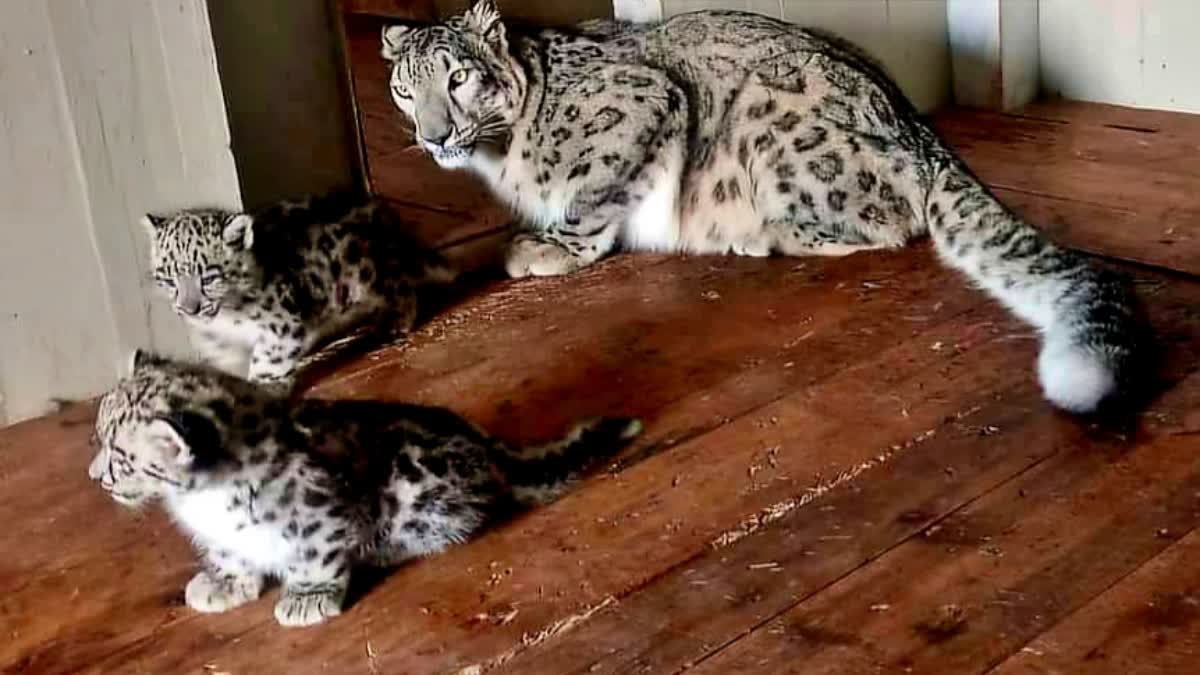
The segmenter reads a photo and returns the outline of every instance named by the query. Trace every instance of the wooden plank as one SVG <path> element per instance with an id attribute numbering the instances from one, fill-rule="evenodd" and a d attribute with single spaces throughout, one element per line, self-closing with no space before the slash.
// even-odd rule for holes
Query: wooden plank
<path id="1" fill-rule="evenodd" d="M 993 671 L 997 675 L 1065 673 L 1116 674 L 1187 673 L 1194 669 L 1200 649 L 1200 587 L 1200 532 L 1193 531 L 1099 597 L 1027 645 Z"/>
<path id="2" fill-rule="evenodd" d="M 651 422 L 646 443 L 667 447 L 656 455 L 643 443 L 631 456 L 651 455 L 612 480 L 593 481 L 559 504 L 537 511 L 442 557 L 401 568 L 329 628 L 339 640 L 301 639 L 272 625 L 268 599 L 228 615 L 206 618 L 156 603 L 186 579 L 191 556 L 145 559 L 161 553 L 130 546 L 129 566 L 153 570 L 132 593 L 134 602 L 72 620 L 70 649 L 50 635 L 25 632 L 9 654 L 55 673 L 85 655 L 101 670 L 119 665 L 173 673 L 210 664 L 234 672 L 259 669 L 258 654 L 268 651 L 281 663 L 342 667 L 362 662 L 368 641 L 381 672 L 433 672 L 492 660 L 538 632 L 636 589 L 689 558 L 746 518 L 911 439 L 972 404 L 1024 382 L 1024 401 L 1046 416 L 1027 371 L 1000 364 L 1029 361 L 1032 342 L 1011 339 L 1013 325 L 995 307 L 971 308 L 979 297 L 954 283 L 955 277 L 937 269 L 928 250 L 816 262 L 789 276 L 793 260 L 665 259 L 647 268 L 645 259 L 621 258 L 580 276 L 577 284 L 543 280 L 504 285 L 524 287 L 519 295 L 501 291 L 471 301 L 421 333 L 410 349 L 329 385 L 322 394 L 410 398 L 448 403 L 517 438 L 537 438 L 566 417 L 633 408 Z M 527 336 L 542 336 L 540 353 L 496 353 L 518 375 L 511 385 L 492 383 L 492 368 L 473 365 L 456 339 L 528 344 L 509 333 L 524 322 Z M 631 347 L 647 366 L 649 381 L 693 367 L 692 377 L 673 380 L 674 395 L 646 388 L 633 376 L 617 384 L 605 374 L 610 352 L 629 362 Z M 745 326 L 755 313 L 779 332 L 688 335 L 688 324 L 664 307 L 687 316 L 727 312 L 728 325 Z M 43 476 L 91 500 L 81 511 L 105 512 L 104 499 L 82 479 L 83 458 L 60 457 Z M 809 325 L 801 312 L 841 314 L 841 318 L 791 346 L 779 337 L 804 338 L 784 328 Z M 24 600 L 31 605 L 66 602 L 73 589 L 45 586 Z M 26 544 L 48 549 L 63 533 L 18 529 Z M 776 445 L 782 446 L 773 471 L 746 476 Z M 933 299 L 915 300 L 931 288 L 944 288 L 939 309 Z M 903 308 L 894 323 L 878 324 L 887 307 Z M 564 321 L 581 310 L 606 322 Z M 562 384 L 556 407 L 540 398 Z M 616 342 L 602 336 L 629 325 Z M 76 607 L 93 602 L 83 592 L 74 598 Z M 601 282 L 608 289 L 613 297 L 596 297 Z M 20 507 L 13 501 L 0 517 Z"/>
<path id="3" fill-rule="evenodd" d="M 1036 97 L 1039 83 L 1038 34 L 1038 17 L 1036 0 L 948 0 L 945 6 L 954 77 L 954 99 L 957 104 L 999 110 L 1009 110 L 1025 105 Z"/>
<path id="4" fill-rule="evenodd" d="M 1146 215 L 1135 203 L 1131 209 L 1110 207 L 1073 199 L 1002 188 L 993 188 L 995 193 L 1005 204 L 1042 229 L 1059 242 L 1089 253 L 1200 276 L 1200 229 L 1196 225 L 1200 220 L 1200 211 L 1165 209 L 1161 219 Z"/>
<path id="5" fill-rule="evenodd" d="M 1064 243 L 1094 253 L 1200 275 L 1200 207 L 1194 199 L 1194 186 L 1200 175 L 1200 146 L 1194 137 L 1181 137 L 1172 132 L 1157 132 L 1056 120 L 953 110 L 937 116 L 937 128 L 999 197 Z"/>
<path id="6" fill-rule="evenodd" d="M 766 513 L 788 512 L 786 519 L 761 528 L 730 547 L 719 546 L 679 565 L 568 635 L 508 663 L 499 673 L 638 673 L 678 672 L 693 666 L 726 644 L 752 632 L 758 625 L 881 555 L 985 491 L 1051 455 L 1054 444 L 1079 433 L 1068 428 L 1055 428 L 1047 440 L 1047 414 L 1030 415 L 1036 394 L 1019 387 L 999 393 L 1000 403 L 979 399 L 980 409 L 948 424 L 935 426 L 933 436 L 916 435 L 911 445 L 828 497 L 805 505 L 786 501 Z M 1003 438 L 981 439 L 977 428 L 1003 428 Z M 778 669 L 784 661 L 769 660 Z M 758 524 L 748 520 L 747 531 Z"/>
<path id="7" fill-rule="evenodd" d="M 583 275 L 575 285 L 560 283 L 554 303 L 529 303 L 535 292 L 552 296 L 551 281 L 526 283 L 522 293 L 476 298 L 475 325 L 498 344 L 531 342 L 511 337 L 512 321 L 528 322 L 526 336 L 546 335 L 547 348 L 580 343 L 556 341 L 552 327 L 581 307 L 609 322 L 577 322 L 591 331 L 565 360 L 544 352 L 506 363 L 516 374 L 513 391 L 491 382 L 490 368 L 444 373 L 437 363 L 460 367 L 452 336 L 444 337 L 444 355 L 397 366 L 379 364 L 326 393 L 441 400 L 516 438 L 536 438 L 560 427 L 559 419 L 632 408 L 648 417 L 650 442 L 662 443 L 718 425 L 758 400 L 760 406 L 815 378 L 816 388 L 804 388 L 787 412 L 757 414 L 673 447 L 552 507 L 538 511 L 445 556 L 403 568 L 337 623 L 339 635 L 369 635 L 385 672 L 424 672 L 492 657 L 518 642 L 521 636 L 631 587 L 687 556 L 746 515 L 785 498 L 820 474 L 835 474 L 894 442 L 902 441 L 958 403 L 947 388 L 985 392 L 993 369 L 970 366 L 977 346 L 988 345 L 988 360 L 1030 357 L 1028 343 L 1000 341 L 1008 331 L 998 309 L 962 313 L 980 297 L 960 287 L 945 294 L 940 310 L 914 300 L 923 287 L 889 283 L 891 276 L 948 278 L 933 266 L 928 250 L 825 262 L 789 276 L 791 261 L 668 260 L 647 270 L 644 260 Z M 299 640 L 271 623 L 269 600 L 221 617 L 198 617 L 176 607 L 154 606 L 154 599 L 178 592 L 192 562 L 183 551 L 166 561 L 125 533 L 120 543 L 128 547 L 132 568 L 150 570 L 133 591 L 129 612 L 95 605 L 92 594 L 75 595 L 70 651 L 52 639 L 59 624 L 21 631 L 20 639 L 0 648 L 0 663 L 22 658 L 52 672 L 85 653 L 101 669 L 119 663 L 172 673 L 212 661 L 235 672 L 254 667 L 258 655 L 233 640 L 240 635 L 292 663 L 350 663 L 361 659 L 363 644 L 357 641 Z M 684 338 L 659 304 L 679 304 L 677 312 L 713 314 L 713 296 L 729 299 L 730 325 L 744 325 L 751 312 L 806 330 L 780 330 L 755 351 L 741 348 L 755 336 L 698 334 Z M 43 459 L 41 476 L 81 496 L 72 511 L 117 514 L 83 476 L 86 454 L 73 447 Z M 605 372 L 615 344 L 656 361 L 642 376 L 652 381 L 667 370 L 691 375 L 666 381 L 675 391 L 648 391 L 636 401 L 625 400 L 641 379 L 629 378 L 619 387 Z M 790 447 L 813 449 L 780 456 L 779 479 L 751 487 L 728 477 L 743 474 L 765 447 L 786 441 Z M 73 588 L 44 585 L 17 599 L 28 607 L 69 602 Z M 871 330 L 874 317 L 896 302 L 928 316 Z M 12 534 L 38 550 L 51 550 L 64 532 L 18 527 Z M 858 300 L 858 311 L 836 310 L 840 320 L 810 328 L 800 319 L 810 311 L 847 304 Z M 610 286 L 658 296 L 655 303 L 630 302 L 627 294 L 594 297 L 600 277 Z M 859 399 L 862 415 L 846 421 L 821 401 Z M 498 626 L 472 617 L 520 606 L 514 621 Z M 428 342 L 456 318 L 416 339 L 418 355 L 438 352 Z M 882 390 L 864 374 L 882 371 L 894 389 Z M 515 571 L 492 586 L 492 562 Z M 103 557 L 107 550 L 92 540 L 80 553 Z M 557 390 L 557 409 L 537 399 L 548 390 Z M 786 439 L 775 432 L 774 418 L 790 420 Z M 13 516 L 22 505 L 0 502 L 0 516 Z M 680 474 L 686 489 L 662 492 Z M 908 419 L 902 417 L 903 401 L 913 400 Z M 1028 372 L 1007 369 L 1007 375 L 1028 379 Z M 644 554 L 628 558 L 615 552 L 644 550 Z M 874 279 L 880 288 L 865 289 L 863 279 Z M 758 294 L 758 306 L 744 300 Z M 95 557 L 81 567 L 99 566 Z M 940 341 L 946 352 L 929 348 Z"/>
<path id="8" fill-rule="evenodd" d="M 663 574 L 575 632 L 507 664 L 503 672 L 522 673 L 586 672 L 591 673 L 677 672 L 702 661 L 728 643 L 735 641 L 863 565 L 889 566 L 883 553 L 969 506 L 979 496 L 1059 453 L 1078 447 L 1100 453 L 1095 435 L 1039 406 L 1035 392 L 1019 384 L 1008 390 L 993 390 L 966 414 L 945 420 L 934 435 L 900 451 L 881 467 L 874 468 L 839 493 L 803 508 L 788 503 L 789 516 L 730 547 L 720 546 Z M 1192 376 L 1187 400 L 1163 401 L 1148 415 L 1156 424 L 1139 443 L 1176 434 L 1194 402 L 1200 402 L 1200 376 Z M 1193 289 L 1188 285 L 1171 298 L 1157 295 L 1158 321 L 1170 324 L 1187 315 Z M 1200 343 L 1200 326 L 1172 352 L 1171 377 L 1178 378 L 1196 367 L 1190 344 Z M 790 663 L 807 664 L 787 657 L 765 659 L 763 673 Z M 719 661 L 713 672 L 741 672 L 748 664 Z M 1129 450 L 1129 443 L 1109 438 L 1106 446 L 1116 451 Z"/>
<path id="9" fill-rule="evenodd" d="M 982 673 L 1020 649 L 1023 645 L 1199 526 L 1200 438 L 1166 433 L 1135 444 L 1098 441 L 1062 446 L 1054 456 L 927 528 L 925 532 L 757 629 L 753 635 L 704 661 L 694 673 L 778 673 L 782 664 L 802 664 L 804 673 L 870 672 L 900 670 L 927 673 Z M 1200 377 L 1193 376 L 1164 400 L 1164 414 L 1184 415 L 1200 404 Z"/>
<path id="10" fill-rule="evenodd" d="M 1033 102 L 1018 113 L 1030 117 L 1067 121 L 1076 124 L 1088 124 L 1136 130 L 1169 132 L 1194 138 L 1200 133 L 1200 115 L 1061 99 Z"/>
<path id="11" fill-rule="evenodd" d="M 739 412 L 729 404 L 757 406 L 826 377 L 866 356 L 873 345 L 898 343 L 979 305 L 985 299 L 965 288 L 962 279 L 941 269 L 925 246 L 912 251 L 855 256 L 838 261 L 774 259 L 764 261 L 725 257 L 688 258 L 624 254 L 567 278 L 530 279 L 497 283 L 484 294 L 436 319 L 407 342 L 350 365 L 314 391 L 314 395 L 367 395 L 379 391 L 411 392 L 419 400 L 458 401 L 457 406 L 485 426 L 516 435 L 547 434 L 577 417 L 634 406 L 631 413 L 654 416 L 653 442 L 689 437 L 703 419 L 708 427 Z M 929 342 L 943 341 L 946 348 L 981 331 L 1022 330 L 982 312 L 971 316 L 961 335 L 943 334 Z M 537 426 L 513 416 L 507 402 L 521 401 L 541 412 Z M 902 306 L 901 320 L 881 327 L 870 308 Z M 492 399 L 461 396 L 476 382 L 488 382 Z M 926 284 L 945 284 L 945 292 L 930 298 Z M 728 388 L 731 400 L 713 401 L 716 389 Z M 755 326 L 754 330 L 722 331 L 720 325 Z M 413 373 L 428 373 L 414 389 Z M 531 329 L 538 341 L 528 343 Z"/>

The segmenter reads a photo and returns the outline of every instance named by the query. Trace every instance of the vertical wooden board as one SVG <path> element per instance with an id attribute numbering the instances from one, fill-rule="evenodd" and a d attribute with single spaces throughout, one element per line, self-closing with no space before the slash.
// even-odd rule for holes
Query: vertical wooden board
<path id="1" fill-rule="evenodd" d="M 358 188 L 360 179 L 351 106 L 345 96 L 343 72 L 334 3 L 329 0 L 257 0 L 253 2 L 211 2 L 207 4 L 243 201 L 252 208 L 299 195 Z"/>
<path id="2" fill-rule="evenodd" d="M 615 19 L 644 23 L 661 21 L 664 16 L 664 0 L 613 0 L 613 10 Z"/>
<path id="3" fill-rule="evenodd" d="M 1142 54 L 1143 92 L 1137 104 L 1146 107 L 1194 112 L 1200 112 L 1200 86 L 1196 86 L 1196 74 L 1200 61 L 1200 41 L 1196 41 L 1196 31 L 1200 29 L 1200 4 L 1189 0 L 1140 0 L 1142 4 Z"/>
<path id="4" fill-rule="evenodd" d="M 1038 11 L 1040 0 L 1001 0 L 999 20 L 1001 33 L 1001 43 L 1000 62 L 1002 70 L 1003 90 L 1001 104 L 1002 110 L 1014 110 L 1034 100 L 1038 95 L 1040 87 L 1040 32 L 1038 22 Z"/>
<path id="5" fill-rule="evenodd" d="M 59 47 L 48 4 L 37 0 L 17 0 L 0 5 L 0 113 L 0 211 L 3 215 L 3 244 L 0 249 L 0 395 L 10 422 L 46 413 L 52 396 L 82 397 L 109 385 L 121 341 L 104 282 L 105 273 L 97 258 L 87 191 L 64 79 L 63 49 Z"/>
<path id="6" fill-rule="evenodd" d="M 882 60 L 890 67 L 892 63 L 886 63 L 889 56 L 888 15 L 887 3 L 883 0 L 866 0 L 850 4 L 836 0 L 786 0 L 783 4 L 783 19 L 801 26 L 822 28 L 833 32 L 853 42 Z"/>
<path id="7" fill-rule="evenodd" d="M 104 286 L 111 299 L 107 308 L 118 328 L 118 352 L 107 364 L 114 374 L 135 347 L 191 355 L 184 325 L 150 284 L 149 245 L 139 221 L 143 214 L 200 206 L 236 209 L 242 205 L 204 2 L 192 1 L 164 4 L 146 0 L 131 0 L 119 11 L 84 1 L 47 4 L 58 45 L 63 68 L 64 87 L 85 183 L 95 250 L 104 271 Z"/>
<path id="8" fill-rule="evenodd" d="M 950 78 L 946 45 L 946 0 L 940 0 L 762 0 L 665 0 L 662 13 L 667 17 L 682 13 L 708 9 L 729 9 L 755 12 L 808 27 L 817 27 L 832 31 L 854 42 L 880 60 L 918 107 L 930 111 L 949 100 Z"/>
<path id="9" fill-rule="evenodd" d="M 917 108 L 923 111 L 935 109 L 950 100 L 951 76 L 947 46 L 946 0 L 865 0 L 848 3 L 835 0 L 784 0 L 784 19 L 802 25 L 819 27 L 832 31 L 853 42 L 878 59 Z"/>
<path id="10" fill-rule="evenodd" d="M 1053 0 L 1039 3 L 1039 21 L 1042 87 L 1044 92 L 1052 96 L 1129 105 L 1139 105 L 1143 89 L 1144 67 L 1143 0 Z"/>
<path id="11" fill-rule="evenodd" d="M 943 1 L 909 0 L 891 0 L 886 6 L 889 31 L 889 64 L 889 71 L 897 78 L 908 95 L 921 111 L 930 111 L 952 102 L 952 74 L 948 44 L 947 4 Z"/>
<path id="12" fill-rule="evenodd" d="M 1200 95 L 1193 83 L 1193 71 L 1200 58 L 1200 47 L 1193 38 L 1192 30 L 1200 21 L 1200 8 L 1190 0 L 1054 0 L 1040 3 L 1039 13 L 1044 87 L 1047 93 L 1076 99 L 1179 111 L 1200 112 Z"/>

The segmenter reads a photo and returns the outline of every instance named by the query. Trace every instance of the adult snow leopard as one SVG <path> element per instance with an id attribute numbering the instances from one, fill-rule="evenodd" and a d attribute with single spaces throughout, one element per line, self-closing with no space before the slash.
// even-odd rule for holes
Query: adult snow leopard
<path id="1" fill-rule="evenodd" d="M 650 26 L 598 21 L 567 29 L 518 30 L 503 23 L 493 0 L 482 0 L 460 15 L 431 26 L 397 25 L 384 28 L 382 54 L 391 64 L 390 92 L 397 107 L 413 121 L 419 144 L 444 168 L 471 168 L 529 222 L 529 229 L 515 236 L 505 262 L 511 276 L 566 274 L 594 262 L 621 244 L 630 249 L 751 255 L 843 255 L 862 250 L 900 247 L 916 236 L 930 233 L 942 260 L 963 273 L 1044 334 L 1038 374 L 1047 399 L 1068 411 L 1091 412 L 1130 383 L 1142 336 L 1133 298 L 1119 277 L 1056 245 L 1001 204 L 918 115 L 889 77 L 859 50 L 838 38 L 755 14 L 723 11 L 695 11 Z"/>

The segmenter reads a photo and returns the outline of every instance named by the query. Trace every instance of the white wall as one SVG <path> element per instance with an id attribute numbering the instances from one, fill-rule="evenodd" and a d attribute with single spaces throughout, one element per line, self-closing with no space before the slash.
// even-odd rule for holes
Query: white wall
<path id="1" fill-rule="evenodd" d="M 0 220 L 0 421 L 14 421 L 45 412 L 51 398 L 86 398 L 107 387 L 136 345 L 176 351 L 187 348 L 182 331 L 167 307 L 148 301 L 145 244 L 134 224 L 143 212 L 198 201 L 237 207 L 239 194 L 203 0 L 97 2 L 85 0 L 3 0 L 0 9 Z"/>
<path id="2" fill-rule="evenodd" d="M 927 111 L 949 102 L 951 91 L 951 77 L 945 0 L 662 0 L 663 16 L 704 9 L 723 8 L 757 12 L 803 25 L 824 28 L 854 42 L 879 59 L 918 108 Z M 625 2 L 617 3 L 633 7 L 647 3 Z"/>
<path id="3" fill-rule="evenodd" d="M 326 0 L 0 0 L 0 425 L 50 410 L 52 398 L 75 399 L 92 397 L 112 384 L 137 346 L 178 354 L 191 352 L 180 322 L 151 288 L 145 238 L 137 221 L 143 213 L 198 206 L 235 207 L 260 204 L 284 196 L 351 186 L 359 179 L 353 127 L 344 85 L 339 38 Z"/>
<path id="4" fill-rule="evenodd" d="M 1200 112 L 1200 0 L 1040 0 L 1039 16 L 1042 85 L 1045 93 L 1068 98 L 1178 111 Z"/>

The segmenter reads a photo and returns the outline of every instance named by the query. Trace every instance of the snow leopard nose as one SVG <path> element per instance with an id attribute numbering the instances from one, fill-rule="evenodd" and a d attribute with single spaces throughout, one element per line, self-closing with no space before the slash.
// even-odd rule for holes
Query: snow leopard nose
<path id="1" fill-rule="evenodd" d="M 182 279 L 177 283 L 175 303 L 176 308 L 185 315 L 193 316 L 199 313 L 201 306 L 201 293 L 198 282 L 194 279 L 189 278 L 187 279 Z"/>
<path id="2" fill-rule="evenodd" d="M 446 127 L 432 132 L 422 134 L 422 140 L 427 144 L 439 147 L 444 147 L 453 134 L 453 127 Z"/>

